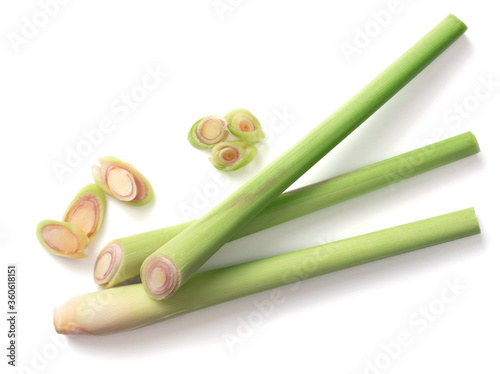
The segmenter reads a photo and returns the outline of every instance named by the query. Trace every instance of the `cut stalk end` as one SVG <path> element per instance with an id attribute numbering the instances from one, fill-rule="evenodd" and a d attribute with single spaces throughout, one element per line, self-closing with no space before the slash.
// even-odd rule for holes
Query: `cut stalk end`
<path id="1" fill-rule="evenodd" d="M 62 321 L 61 317 L 62 307 L 60 306 L 53 309 L 53 321 L 54 327 L 57 333 L 62 334 L 63 332 L 62 325 Z"/>
<path id="2" fill-rule="evenodd" d="M 53 321 L 54 327 L 57 333 L 67 335 L 85 335 L 89 333 L 77 324 L 72 322 L 65 323 L 63 315 L 64 315 L 64 307 L 59 307 L 54 308 L 53 313 Z"/>
<path id="3" fill-rule="evenodd" d="M 121 245 L 115 242 L 112 242 L 100 253 L 96 261 L 94 269 L 94 280 L 96 284 L 106 287 L 110 281 L 114 278 L 120 267 L 123 257 L 123 249 Z"/>
<path id="4" fill-rule="evenodd" d="M 175 292 L 179 286 L 180 281 L 179 270 L 172 260 L 163 256 L 153 257 L 143 264 L 141 271 L 141 279 L 145 280 L 143 283 L 147 292 L 156 300 L 161 300 L 167 298 Z"/>
<path id="5" fill-rule="evenodd" d="M 450 14 L 444 19 L 447 20 L 450 22 L 454 22 L 456 23 L 455 27 L 461 29 L 461 32 L 464 33 L 467 31 L 468 27 L 465 23 L 453 14 Z"/>

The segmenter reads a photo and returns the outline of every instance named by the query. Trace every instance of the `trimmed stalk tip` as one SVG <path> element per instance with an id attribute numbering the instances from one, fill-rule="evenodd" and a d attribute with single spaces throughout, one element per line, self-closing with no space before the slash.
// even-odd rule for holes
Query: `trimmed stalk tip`
<path id="1" fill-rule="evenodd" d="M 227 128 L 225 119 L 219 116 L 212 115 L 203 118 L 197 121 L 191 128 L 188 134 L 188 139 L 192 146 L 201 149 L 207 149 L 211 148 L 216 144 L 226 140 L 229 134 L 229 132 Z"/>
<path id="2" fill-rule="evenodd" d="M 225 115 L 225 118 L 229 132 L 235 136 L 243 140 L 254 143 L 258 142 L 265 138 L 265 136 L 260 123 L 258 119 L 252 114 L 248 110 L 239 108 L 231 111 Z"/>
<path id="3" fill-rule="evenodd" d="M 64 257 L 81 259 L 87 257 L 87 255 L 81 252 L 89 246 L 90 242 L 86 233 L 71 223 L 49 220 L 44 220 L 39 223 L 37 227 L 36 234 L 39 241 L 46 250 L 55 255 Z"/>
<path id="4" fill-rule="evenodd" d="M 227 142 L 223 142 L 218 144 L 212 149 L 212 153 L 209 159 L 216 169 L 226 171 L 231 171 L 238 170 L 252 161 L 255 157 L 257 153 L 257 149 L 253 144 L 243 141 L 231 141 Z"/>
<path id="5" fill-rule="evenodd" d="M 54 327 L 57 333 L 61 334 L 70 335 L 88 335 L 89 333 L 88 331 L 81 327 L 76 323 L 72 322 L 67 322 L 65 321 L 73 315 L 73 312 L 70 308 L 69 313 L 65 311 L 65 306 L 61 306 L 54 308 L 53 313 L 53 321 Z M 77 302 L 78 298 L 72 300 L 74 304 Z"/>
<path id="6" fill-rule="evenodd" d="M 70 204 L 63 216 L 62 221 L 69 223 L 75 226 L 85 233 L 91 243 L 99 230 L 103 220 L 106 207 L 106 201 L 104 193 L 94 184 L 88 184 L 79 191 L 76 196 Z"/>
<path id="7" fill-rule="evenodd" d="M 92 174 L 95 182 L 98 187 L 107 194 L 117 199 L 130 205 L 140 206 L 148 204 L 153 199 L 153 190 L 151 185 L 147 179 L 136 169 L 131 165 L 115 157 L 108 156 L 99 158 L 100 166 L 92 165 Z"/>

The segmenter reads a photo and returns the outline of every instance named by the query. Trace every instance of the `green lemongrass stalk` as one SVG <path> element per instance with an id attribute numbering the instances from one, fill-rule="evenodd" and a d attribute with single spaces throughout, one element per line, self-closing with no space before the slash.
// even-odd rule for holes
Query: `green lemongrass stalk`
<path id="1" fill-rule="evenodd" d="M 449 15 L 417 43 L 341 107 L 308 134 L 300 141 L 221 203 L 159 249 L 145 260 L 141 268 L 141 281 L 150 295 L 156 299 L 163 299 L 175 293 L 200 267 L 238 231 L 310 168 L 391 98 L 448 47 L 465 32 L 467 27 L 453 15 Z"/>
<path id="2" fill-rule="evenodd" d="M 475 136 L 468 132 L 364 167 L 315 184 L 287 192 L 280 196 L 269 205 L 231 239 L 237 239 L 280 224 L 400 181 L 480 152 Z M 141 263 L 150 255 L 195 221 L 191 221 L 176 225 L 111 241 L 101 251 L 97 259 L 94 271 L 94 279 L 97 284 L 106 287 L 114 286 L 139 275 Z"/>
<path id="3" fill-rule="evenodd" d="M 224 302 L 273 288 L 365 263 L 480 233 L 479 227 L 473 208 L 459 211 L 331 243 L 241 264 L 195 274 L 177 293 L 165 300 L 155 300 L 150 298 L 142 285 L 138 284 L 104 290 L 76 297 L 69 300 L 62 306 L 54 309 L 54 325 L 57 332 L 64 334 L 82 334 L 103 335 L 136 328 Z"/>

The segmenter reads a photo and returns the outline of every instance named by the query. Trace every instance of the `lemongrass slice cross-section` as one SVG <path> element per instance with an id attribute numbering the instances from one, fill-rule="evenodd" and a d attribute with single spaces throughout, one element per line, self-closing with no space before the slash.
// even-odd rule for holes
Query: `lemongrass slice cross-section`
<path id="1" fill-rule="evenodd" d="M 46 250 L 55 255 L 71 258 L 84 258 L 88 256 L 82 252 L 90 243 L 86 233 L 71 223 L 49 220 L 44 220 L 38 224 L 36 232 L 38 240 Z"/>
<path id="2" fill-rule="evenodd" d="M 150 256 L 147 260 L 148 264 L 148 268 L 146 276 L 147 287 L 156 295 L 157 295 L 162 299 L 174 292 L 175 292 L 179 282 L 179 271 L 175 264 L 171 259 L 160 256 Z"/>
<path id="3" fill-rule="evenodd" d="M 108 156 L 99 158 L 100 166 L 92 165 L 92 174 L 95 182 L 98 187 L 107 194 L 115 198 L 128 204 L 137 206 L 149 204 L 153 197 L 153 190 L 151 185 L 144 175 L 131 165 L 126 162 L 115 157 Z"/>
<path id="4" fill-rule="evenodd" d="M 203 118 L 197 121 L 191 128 L 188 134 L 188 141 L 195 147 L 201 149 L 207 149 L 211 148 L 216 144 L 221 142 L 227 139 L 229 132 L 227 128 L 225 119 L 219 116 L 212 115 Z"/>
<path id="5" fill-rule="evenodd" d="M 106 207 L 106 199 L 104 194 L 95 184 L 91 183 L 82 188 L 70 204 L 63 216 L 62 221 L 72 224 L 84 232 L 88 237 L 91 243 L 99 230 L 103 220 Z"/>
<path id="6" fill-rule="evenodd" d="M 265 138 L 260 122 L 253 114 L 251 114 L 248 110 L 239 108 L 231 111 L 225 115 L 225 119 L 227 123 L 227 127 L 229 131 L 235 136 L 243 140 L 255 143 Z"/>
<path id="7" fill-rule="evenodd" d="M 97 284 L 106 284 L 110 282 L 114 277 L 118 271 L 122 261 L 123 255 L 123 249 L 120 244 L 115 242 L 110 242 L 100 253 L 96 261 L 94 269 L 94 279 Z"/>
<path id="8" fill-rule="evenodd" d="M 238 170 L 252 161 L 255 157 L 257 153 L 256 147 L 251 143 L 243 141 L 231 141 L 227 142 L 223 142 L 216 145 L 212 150 L 212 154 L 209 159 L 216 169 L 227 171 L 231 171 Z"/>

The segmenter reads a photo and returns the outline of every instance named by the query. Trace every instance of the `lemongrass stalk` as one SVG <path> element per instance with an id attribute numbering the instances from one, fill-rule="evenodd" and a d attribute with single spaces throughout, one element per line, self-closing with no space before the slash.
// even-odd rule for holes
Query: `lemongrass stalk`
<path id="1" fill-rule="evenodd" d="M 315 128 L 300 141 L 226 199 L 163 246 L 145 260 L 141 268 L 141 281 L 150 295 L 156 299 L 163 299 L 172 295 L 219 249 L 240 229 L 283 192 L 287 188 L 391 98 L 448 47 L 465 32 L 466 26 L 451 14 L 440 23 L 404 54 L 335 112 Z"/>
<path id="2" fill-rule="evenodd" d="M 109 156 L 99 158 L 100 166 L 92 165 L 92 175 L 96 184 L 102 191 L 118 200 L 130 205 L 137 206 L 145 205 L 151 202 L 153 198 L 153 189 L 146 177 L 130 164 L 118 158 Z"/>
<path id="3" fill-rule="evenodd" d="M 239 140 L 240 141 L 234 141 L 222 142 L 214 146 L 212 150 L 211 156 L 209 159 L 215 168 L 225 171 L 235 171 L 245 166 L 254 159 L 257 153 L 256 147 L 252 144 L 248 142 Z"/>
<path id="4" fill-rule="evenodd" d="M 165 300 L 153 300 L 140 284 L 131 285 L 99 291 L 73 298 L 54 310 L 54 325 L 57 332 L 64 334 L 82 334 L 103 335 L 140 327 L 217 304 L 295 282 L 365 263 L 480 233 L 479 227 L 473 208 L 451 213 L 331 243 L 241 264 L 195 274 L 176 294 Z"/>
<path id="5" fill-rule="evenodd" d="M 462 134 L 346 173 L 318 183 L 284 193 L 263 210 L 239 232 L 232 239 L 239 238 L 294 219 L 403 180 L 480 152 L 479 146 L 475 137 L 471 132 Z M 101 286 L 110 287 L 138 276 L 142 262 L 151 254 L 195 221 L 188 222 L 111 241 L 101 251 L 97 259 L 94 271 L 94 281 Z"/>

